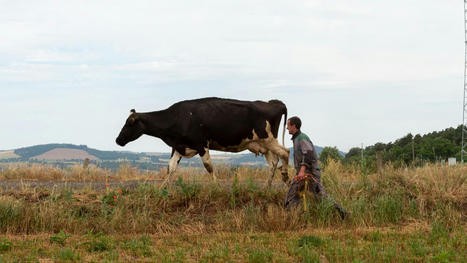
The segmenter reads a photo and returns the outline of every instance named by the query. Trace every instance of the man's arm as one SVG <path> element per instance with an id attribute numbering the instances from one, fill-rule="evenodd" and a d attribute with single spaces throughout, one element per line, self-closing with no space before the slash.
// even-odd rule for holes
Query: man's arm
<path id="1" fill-rule="evenodd" d="M 305 174 L 306 166 L 304 165 L 303 164 L 300 168 L 300 170 L 298 174 L 299 177 L 303 177 Z"/>
<path id="2" fill-rule="evenodd" d="M 296 180 L 300 180 L 305 177 L 305 172 L 307 168 L 311 169 L 312 167 L 312 156 L 314 149 L 314 148 L 311 142 L 305 140 L 301 140 L 299 144 L 300 150 L 302 154 L 302 159 L 300 162 L 300 169 L 298 172 Z"/>
<path id="3" fill-rule="evenodd" d="M 300 143 L 300 150 L 302 154 L 302 159 L 300 163 L 300 172 L 303 170 L 304 173 L 306 168 L 311 169 L 312 169 L 313 156 L 314 148 L 311 142 L 306 140 L 301 140 Z"/>

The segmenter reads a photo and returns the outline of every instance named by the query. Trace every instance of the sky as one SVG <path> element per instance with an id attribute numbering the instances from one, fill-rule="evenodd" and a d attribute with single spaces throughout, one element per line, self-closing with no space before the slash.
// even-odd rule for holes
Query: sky
<path id="1" fill-rule="evenodd" d="M 0 127 L 0 151 L 47 143 L 73 143 L 103 150 L 120 150 L 140 152 L 170 152 L 170 148 L 157 138 L 144 136 L 122 148 L 114 142 L 131 109 L 141 112 L 162 110 L 179 101 L 212 96 L 245 100 L 261 100 L 280 99 L 288 106 L 288 116 L 299 116 L 303 121 L 302 130 L 318 146 L 335 146 L 344 152 L 353 147 L 368 146 L 379 142 L 388 143 L 409 134 L 424 134 L 462 124 L 464 57 L 464 9 L 462 1 L 446 0 L 400 0 L 386 1 L 364 0 L 302 0 L 168 1 L 72 1 L 10 1 L 0 0 L 0 107 L 3 117 Z M 286 147 L 292 147 L 291 141 L 286 138 Z"/>

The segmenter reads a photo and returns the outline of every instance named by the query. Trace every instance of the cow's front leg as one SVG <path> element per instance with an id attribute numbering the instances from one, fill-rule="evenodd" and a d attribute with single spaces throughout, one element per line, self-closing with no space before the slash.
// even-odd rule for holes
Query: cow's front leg
<path id="1" fill-rule="evenodd" d="M 167 177 L 163 182 L 161 185 L 161 188 L 166 186 L 170 180 L 170 176 L 175 172 L 180 161 L 182 157 L 182 155 L 175 150 L 173 148 L 171 158 L 169 162 Z"/>
<path id="2" fill-rule="evenodd" d="M 204 148 L 204 153 L 202 152 L 200 152 L 200 155 L 204 166 L 208 172 L 212 177 L 214 182 L 217 182 L 217 178 L 214 174 L 213 171 L 213 167 L 208 148 Z"/>

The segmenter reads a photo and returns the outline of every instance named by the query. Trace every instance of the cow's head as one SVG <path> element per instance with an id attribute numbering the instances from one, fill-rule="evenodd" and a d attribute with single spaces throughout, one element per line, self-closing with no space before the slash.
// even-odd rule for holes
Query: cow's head
<path id="1" fill-rule="evenodd" d="M 137 139 L 142 135 L 143 135 L 144 129 L 144 125 L 138 115 L 135 111 L 136 110 L 132 109 L 130 115 L 127 119 L 125 124 L 116 140 L 116 143 L 121 146 L 124 146 L 129 142 L 133 141 Z"/>

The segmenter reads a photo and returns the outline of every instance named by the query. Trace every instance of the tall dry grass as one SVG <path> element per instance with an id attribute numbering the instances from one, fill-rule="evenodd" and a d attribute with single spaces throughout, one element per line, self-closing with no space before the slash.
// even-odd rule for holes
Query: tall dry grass
<path id="1" fill-rule="evenodd" d="M 63 169 L 52 165 L 17 163 L 10 164 L 4 169 L 0 171 L 0 181 L 26 180 L 39 181 L 79 182 L 109 182 L 135 180 L 153 180 L 160 179 L 163 172 L 161 171 L 141 171 L 127 163 L 123 163 L 115 173 L 109 169 L 105 169 L 90 165 L 87 167 L 77 164 L 71 166 Z"/>
<path id="2" fill-rule="evenodd" d="M 0 191 L 0 233 L 14 234 L 19 233 L 56 232 L 64 230 L 68 233 L 86 233 L 90 231 L 108 233 L 192 233 L 221 232 L 278 231 L 299 230 L 311 227 L 346 227 L 388 226 L 413 223 L 440 226 L 447 231 L 466 227 L 467 190 L 464 166 L 429 165 L 421 168 L 403 169 L 394 169 L 388 166 L 379 174 L 362 174 L 357 168 L 349 168 L 331 161 L 324 170 L 322 180 L 328 194 L 352 213 L 348 219 L 342 221 L 328 200 L 318 200 L 310 195 L 307 199 L 309 209 L 305 212 L 301 208 L 290 211 L 283 208 L 283 202 L 287 189 L 279 184 L 269 189 L 256 182 L 268 179 L 268 170 L 248 167 L 233 168 L 225 165 L 217 169 L 218 177 L 230 184 L 213 184 L 203 170 L 195 168 L 181 169 L 173 179 L 174 183 L 167 189 L 160 189 L 157 183 L 145 182 L 139 183 L 136 188 L 108 187 L 104 190 L 61 188 L 27 188 L 20 191 Z M 64 170 L 51 167 L 33 166 L 7 169 L 0 173 L 2 179 L 20 178 L 58 180 L 87 180 L 113 177 L 127 180 L 144 178 L 163 179 L 165 175 L 164 171 L 153 173 L 144 173 L 126 165 L 115 173 L 97 169 L 82 176 L 83 168 Z"/>

